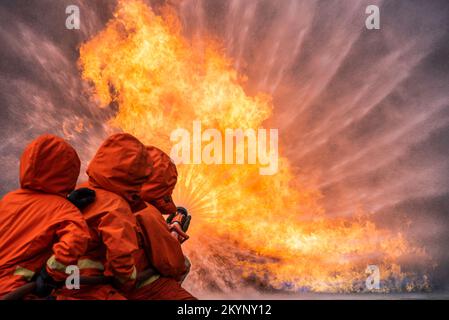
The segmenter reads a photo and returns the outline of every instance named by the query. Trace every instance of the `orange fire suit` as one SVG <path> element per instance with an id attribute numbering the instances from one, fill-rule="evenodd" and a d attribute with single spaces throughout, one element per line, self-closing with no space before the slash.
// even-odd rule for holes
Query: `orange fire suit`
<path id="1" fill-rule="evenodd" d="M 142 187 L 141 198 L 148 203 L 146 208 L 136 213 L 142 234 L 141 238 L 145 240 L 146 248 L 146 255 L 138 257 L 138 271 L 144 270 L 150 266 L 157 270 L 158 274 L 138 284 L 136 289 L 127 294 L 127 299 L 138 300 L 191 300 L 196 299 L 180 285 L 179 281 L 187 270 L 186 261 L 179 241 L 171 235 L 168 226 L 161 213 L 167 214 L 176 213 L 176 207 L 171 198 L 172 193 L 177 181 L 177 172 L 176 167 L 167 154 L 154 147 L 147 147 L 148 154 L 153 164 L 153 170 L 149 179 Z"/>
<path id="2" fill-rule="evenodd" d="M 27 146 L 20 159 L 20 182 L 21 188 L 6 195 L 0 202 L 0 297 L 24 285 L 46 265 L 47 272 L 56 280 L 63 281 L 67 276 L 65 269 L 67 265 L 75 264 L 80 256 L 85 252 L 89 237 L 88 228 L 79 210 L 65 198 L 75 187 L 80 169 L 80 160 L 75 150 L 61 138 L 51 135 L 44 135 L 39 137 Z"/>
<path id="3" fill-rule="evenodd" d="M 114 134 L 103 143 L 90 163 L 87 172 L 89 179 L 85 186 L 96 191 L 96 200 L 82 212 L 89 226 L 92 239 L 89 243 L 87 252 L 78 262 L 81 275 L 92 276 L 100 275 L 113 276 L 121 283 L 121 289 L 125 291 L 135 285 L 137 271 L 134 256 L 138 254 L 139 246 L 137 235 L 139 230 L 132 208 L 140 200 L 139 193 L 143 182 L 147 180 L 151 171 L 151 165 L 144 146 L 134 137 L 128 134 Z M 62 289 L 58 293 L 58 299 L 126 299 L 111 285 L 94 285 L 82 286 L 79 290 Z"/>

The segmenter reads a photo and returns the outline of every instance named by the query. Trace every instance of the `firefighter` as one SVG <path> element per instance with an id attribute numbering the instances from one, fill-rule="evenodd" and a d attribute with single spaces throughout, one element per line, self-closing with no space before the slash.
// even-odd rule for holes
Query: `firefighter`
<path id="1" fill-rule="evenodd" d="M 136 216 L 140 226 L 141 236 L 146 247 L 143 254 L 136 258 L 139 270 L 144 270 L 150 267 L 155 269 L 157 273 L 136 284 L 136 289 L 127 294 L 127 298 L 133 300 L 192 300 L 196 299 L 180 285 L 189 270 L 189 263 L 182 251 L 181 245 L 188 237 L 180 227 L 178 223 L 167 224 L 162 215 L 176 215 L 177 209 L 172 199 L 172 193 L 177 181 L 177 170 L 175 165 L 167 154 L 155 147 L 150 146 L 146 148 L 153 165 L 153 170 L 150 177 L 142 188 L 141 197 L 146 203 L 146 208 L 136 213 Z"/>
<path id="2" fill-rule="evenodd" d="M 71 290 L 64 288 L 58 292 L 57 299 L 88 299 L 115 300 L 126 299 L 123 295 L 117 291 L 117 288 L 124 292 L 134 287 L 138 275 L 134 257 L 140 246 L 137 239 L 138 229 L 136 218 L 133 213 L 135 206 L 141 202 L 139 193 L 143 183 L 148 180 L 151 170 L 151 163 L 148 158 L 145 147 L 139 140 L 129 134 L 121 133 L 111 136 L 103 143 L 90 163 L 87 170 L 88 180 L 83 186 L 93 189 L 96 193 L 96 201 L 84 209 L 83 214 L 90 229 L 91 239 L 86 253 L 78 262 L 81 276 L 99 276 L 104 275 L 115 279 L 116 284 L 81 285 L 79 290 Z"/>
<path id="3" fill-rule="evenodd" d="M 40 297 L 48 296 L 58 283 L 62 282 L 68 276 L 65 272 L 66 266 L 75 264 L 80 256 L 85 252 L 89 237 L 89 230 L 77 206 L 81 208 L 86 205 L 94 199 L 93 191 L 85 189 L 73 192 L 68 199 L 68 194 L 74 190 L 80 171 L 80 160 L 75 150 L 65 141 L 58 137 L 46 134 L 39 137 L 30 143 L 23 152 L 20 161 L 20 189 L 7 194 L 0 202 L 0 297 L 14 292 L 27 285 L 28 282 L 36 280 L 37 286 L 34 294 Z"/>

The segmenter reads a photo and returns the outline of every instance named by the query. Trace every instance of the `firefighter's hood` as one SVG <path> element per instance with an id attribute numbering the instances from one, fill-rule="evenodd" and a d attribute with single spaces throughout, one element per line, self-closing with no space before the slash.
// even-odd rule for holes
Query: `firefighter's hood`
<path id="1" fill-rule="evenodd" d="M 147 181 L 148 177 L 151 172 L 151 163 L 149 159 L 144 145 L 136 138 L 130 134 L 120 133 L 111 136 L 101 145 L 88 167 L 87 172 L 90 181 L 93 185 L 115 193 L 123 197 L 130 203 L 132 203 L 137 200 L 143 182 Z"/>
<path id="2" fill-rule="evenodd" d="M 45 192 L 65 196 L 75 188 L 80 171 L 80 160 L 74 148 L 61 138 L 53 135 L 46 134 L 39 137 L 30 143 L 25 149 L 21 157 L 20 164 L 20 183 L 22 188 Z"/>
<path id="3" fill-rule="evenodd" d="M 159 149 L 153 146 L 149 146 L 146 148 L 149 158 L 152 160 L 153 168 L 152 172 L 149 178 L 142 187 L 141 194 L 142 199 L 147 202 L 152 203 L 157 200 L 165 198 L 164 203 L 172 208 L 167 211 L 176 211 L 176 207 L 171 199 L 171 195 L 176 184 L 178 174 L 176 166 L 168 155 Z"/>

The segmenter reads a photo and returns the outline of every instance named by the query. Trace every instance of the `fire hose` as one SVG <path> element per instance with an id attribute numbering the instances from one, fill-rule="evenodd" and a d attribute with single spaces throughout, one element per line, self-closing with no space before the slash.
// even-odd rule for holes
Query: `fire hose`
<path id="1" fill-rule="evenodd" d="M 27 295 L 33 293 L 36 289 L 37 285 L 35 281 L 26 284 L 11 292 L 0 298 L 0 300 L 20 300 Z M 110 277 L 100 276 L 87 276 L 89 277 L 81 276 L 80 279 L 80 284 L 86 285 L 90 285 L 103 284 L 110 283 L 111 281 Z"/>
<path id="2" fill-rule="evenodd" d="M 171 234 L 182 243 L 190 237 L 185 233 L 188 229 L 191 221 L 191 217 L 187 210 L 182 207 L 178 207 L 176 213 L 169 216 L 167 222 L 170 226 Z M 26 295 L 31 294 L 35 291 L 37 285 L 35 281 L 28 283 L 9 293 L 0 298 L 0 300 L 18 300 L 23 299 Z M 113 284 L 114 280 L 114 277 L 98 276 L 80 276 L 80 284 L 85 285 Z M 137 281 L 142 281 L 158 273 L 155 269 L 149 268 L 138 274 Z"/>
<path id="3" fill-rule="evenodd" d="M 9 293 L 0 298 L 0 300 L 19 300 L 23 299 L 26 295 L 31 294 L 36 290 L 37 285 L 35 281 L 28 283 Z M 106 276 L 80 276 L 80 284 L 84 285 L 114 284 L 114 278 Z M 154 269 L 150 268 L 140 272 L 137 276 L 137 281 L 139 282 L 144 280 L 148 278 L 157 273 Z"/>

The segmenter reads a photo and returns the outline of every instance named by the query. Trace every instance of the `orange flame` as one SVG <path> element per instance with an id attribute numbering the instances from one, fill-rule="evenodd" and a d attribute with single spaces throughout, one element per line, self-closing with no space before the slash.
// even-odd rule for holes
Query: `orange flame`
<path id="1" fill-rule="evenodd" d="M 288 159 L 280 156 L 278 173 L 272 176 L 260 176 L 257 165 L 179 165 L 179 181 L 174 193 L 176 203 L 186 206 L 192 213 L 191 239 L 184 246 L 194 265 L 188 284 L 197 295 L 207 289 L 230 290 L 249 284 L 272 289 L 341 292 L 364 290 L 367 265 L 374 264 L 380 267 L 383 291 L 403 289 L 403 284 L 395 285 L 387 284 L 388 279 L 402 280 L 411 276 L 401 271 L 400 260 L 406 256 L 426 257 L 425 252 L 410 245 L 402 235 L 379 229 L 362 215 L 353 220 L 327 217 L 319 203 L 322 196 L 319 191 L 305 183 L 305 178 L 294 175 Z M 182 37 L 180 24 L 175 14 L 166 7 L 159 17 L 142 0 L 121 0 L 112 18 L 104 30 L 80 48 L 80 62 L 83 78 L 91 83 L 100 105 L 104 107 L 113 102 L 120 106 L 110 125 L 134 134 L 145 143 L 156 145 L 170 153 L 170 133 L 177 128 L 191 128 L 193 120 L 201 120 L 203 127 L 216 128 L 223 133 L 226 128 L 260 128 L 274 111 L 270 97 L 263 93 L 251 97 L 244 92 L 245 77 L 233 69 L 231 61 L 217 43 L 209 39 L 202 39 L 205 44 L 201 50 Z M 409 283 L 405 290 L 428 287 L 426 278 Z"/>

